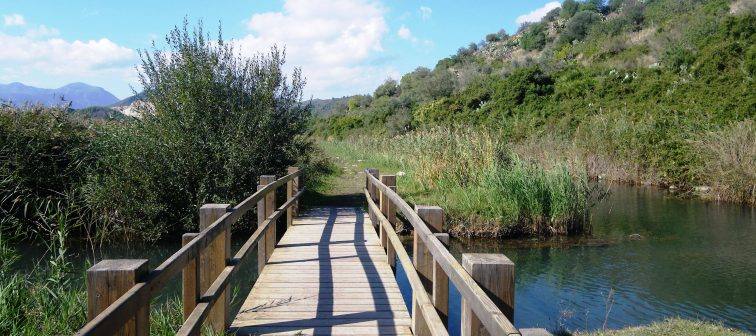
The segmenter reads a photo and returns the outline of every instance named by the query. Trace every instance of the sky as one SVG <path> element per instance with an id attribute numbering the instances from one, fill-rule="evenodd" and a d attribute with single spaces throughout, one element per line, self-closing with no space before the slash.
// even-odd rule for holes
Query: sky
<path id="1" fill-rule="evenodd" d="M 102 87 L 120 98 L 125 98 L 140 90 L 138 79 L 139 50 L 150 50 L 154 40 L 159 49 L 166 33 L 186 17 L 192 23 L 202 20 L 207 28 L 214 30 L 221 24 L 225 40 L 233 40 L 241 54 L 250 55 L 267 50 L 274 44 L 285 47 L 287 54 L 286 69 L 301 68 L 307 80 L 305 98 L 327 98 L 372 92 L 377 86 L 388 78 L 399 79 L 401 75 L 421 66 L 432 68 L 438 60 L 456 53 L 458 48 L 483 39 L 485 35 L 503 29 L 512 34 L 522 22 L 538 20 L 550 10 L 559 6 L 558 1 L 478 0 L 413 1 L 409 0 L 322 0 L 150 1 L 38 0 L 32 1 L 0 0 L 0 83 L 18 82 L 44 88 L 56 88 L 72 82 L 82 82 Z"/>

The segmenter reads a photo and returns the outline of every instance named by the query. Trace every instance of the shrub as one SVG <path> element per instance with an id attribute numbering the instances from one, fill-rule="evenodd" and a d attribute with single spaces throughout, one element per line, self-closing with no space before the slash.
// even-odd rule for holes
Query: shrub
<path id="1" fill-rule="evenodd" d="M 384 83 L 379 86 L 374 92 L 374 98 L 377 98 L 385 96 L 396 96 L 399 92 L 399 88 L 398 84 L 395 80 L 391 79 L 387 79 Z"/>
<path id="2" fill-rule="evenodd" d="M 570 19 L 566 25 L 564 32 L 560 36 L 560 44 L 572 43 L 574 41 L 580 41 L 586 36 L 593 25 L 599 22 L 603 19 L 603 16 L 593 11 L 585 11 L 585 10 L 577 13 Z"/>
<path id="3" fill-rule="evenodd" d="M 5 233 L 14 237 L 34 238 L 39 234 L 52 230 L 60 219 L 64 218 L 77 223 L 85 214 L 79 189 L 84 182 L 93 158 L 90 146 L 94 134 L 85 120 L 75 120 L 69 116 L 66 110 L 61 108 L 46 108 L 38 106 L 29 106 L 18 108 L 10 106 L 0 106 L 0 234 Z"/>
<path id="4" fill-rule="evenodd" d="M 568 19 L 575 15 L 579 9 L 580 5 L 577 1 L 573 0 L 566 0 L 562 3 L 561 7 L 560 16 L 565 19 Z"/>
<path id="5" fill-rule="evenodd" d="M 191 33 L 185 20 L 183 27 L 172 30 L 166 38 L 169 51 L 143 52 L 140 79 L 148 100 L 154 107 L 155 114 L 129 124 L 104 127 L 94 146 L 99 156 L 96 166 L 98 172 L 90 177 L 85 188 L 88 202 L 104 220 L 103 230 L 120 232 L 131 237 L 154 240 L 173 232 L 185 229 L 196 229 L 197 209 L 203 203 L 236 203 L 256 190 L 258 176 L 262 174 L 282 174 L 289 165 L 307 161 L 310 144 L 303 136 L 306 130 L 309 107 L 300 103 L 304 83 L 299 70 L 295 70 L 290 80 L 283 74 L 283 54 L 275 47 L 267 54 L 259 54 L 249 58 L 240 58 L 234 49 L 220 37 L 214 41 L 204 32 L 201 22 Z"/>
<path id="6" fill-rule="evenodd" d="M 522 35 L 520 39 L 520 44 L 522 48 L 529 51 L 534 50 L 542 50 L 546 43 L 546 25 L 543 23 L 536 23 L 529 26 Z"/>

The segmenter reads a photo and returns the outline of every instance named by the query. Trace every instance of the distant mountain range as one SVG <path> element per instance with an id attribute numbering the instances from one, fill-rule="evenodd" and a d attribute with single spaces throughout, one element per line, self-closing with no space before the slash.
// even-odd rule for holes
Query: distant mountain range
<path id="1" fill-rule="evenodd" d="M 56 106 L 71 102 L 71 108 L 76 109 L 80 109 L 93 106 L 105 106 L 112 105 L 119 102 L 119 99 L 103 88 L 89 85 L 84 83 L 72 83 L 56 89 L 47 89 L 28 86 L 17 82 L 7 84 L 0 84 L 0 100 L 9 102 L 15 105 L 32 104 L 42 104 L 48 106 Z"/>

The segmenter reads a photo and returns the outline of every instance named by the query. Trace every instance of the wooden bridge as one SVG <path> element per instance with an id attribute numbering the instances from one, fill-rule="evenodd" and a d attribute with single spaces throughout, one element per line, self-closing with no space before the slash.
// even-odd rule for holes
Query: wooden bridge
<path id="1" fill-rule="evenodd" d="M 261 176 L 257 192 L 235 206 L 224 204 L 208 204 L 201 207 L 199 213 L 199 232 L 183 235 L 183 247 L 154 269 L 149 270 L 147 260 L 103 260 L 89 269 L 87 275 L 89 322 L 77 333 L 81 335 L 149 335 L 149 301 L 160 293 L 169 281 L 181 273 L 184 320 L 177 335 L 220 334 L 263 335 L 447 335 L 449 283 L 453 284 L 462 296 L 462 335 L 521 335 L 512 324 L 514 305 L 514 264 L 501 254 L 463 254 L 461 264 L 447 251 L 448 235 L 442 232 L 444 218 L 443 209 L 434 206 L 408 205 L 396 192 L 396 176 L 380 174 L 374 169 L 365 170 L 365 207 L 319 207 L 300 212 L 300 200 L 305 188 L 300 188 L 301 170 L 291 167 L 286 175 L 277 180 L 275 176 Z M 256 248 L 259 277 L 254 282 L 250 279 L 251 290 L 237 313 L 231 314 L 229 281 Z M 235 254 L 231 255 L 231 226 L 256 206 L 257 228 Z M 413 228 L 412 258 L 395 231 L 401 220 Z M 405 301 L 396 280 L 396 270 L 400 265 L 411 287 L 411 300 Z M 287 189 L 284 203 L 276 208 L 278 188 Z"/>

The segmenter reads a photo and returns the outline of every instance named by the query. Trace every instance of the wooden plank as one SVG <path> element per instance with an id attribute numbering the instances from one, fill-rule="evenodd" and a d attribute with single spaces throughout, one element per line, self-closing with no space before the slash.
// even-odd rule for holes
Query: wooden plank
<path id="1" fill-rule="evenodd" d="M 384 335 L 388 336 L 395 335 L 412 335 L 408 326 L 391 326 L 369 327 L 343 326 L 337 326 L 314 328 L 305 328 L 293 330 L 291 327 L 284 326 L 278 327 L 252 327 L 232 328 L 232 332 L 238 335 L 298 335 L 306 336 L 310 335 L 317 336 L 336 336 L 341 335 L 345 336 L 370 335 Z"/>
<path id="2" fill-rule="evenodd" d="M 386 255 L 379 244 L 379 239 L 365 215 L 354 216 L 362 211 L 352 208 L 327 208 L 308 211 L 314 217 L 295 218 L 292 225 L 283 236 L 243 304 L 232 325 L 231 331 L 242 334 L 343 335 L 411 334 L 409 327 L 411 319 L 395 277 L 386 261 Z"/>

